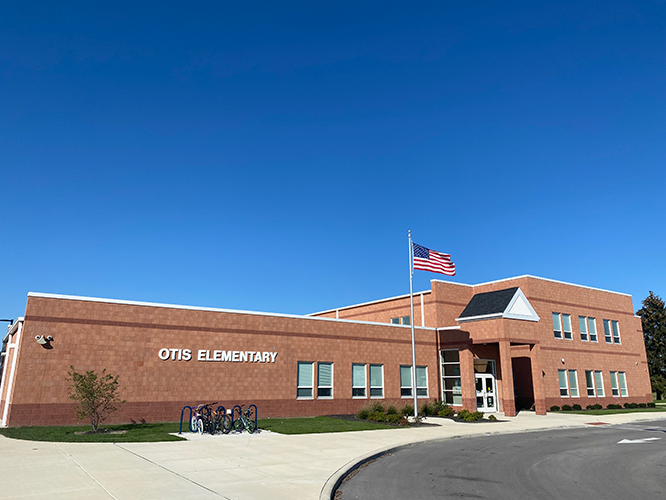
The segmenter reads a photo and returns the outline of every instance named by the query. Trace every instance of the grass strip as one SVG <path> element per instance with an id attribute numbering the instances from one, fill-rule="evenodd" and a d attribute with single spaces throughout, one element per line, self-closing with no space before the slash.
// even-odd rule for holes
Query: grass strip
<path id="1" fill-rule="evenodd" d="M 146 423 L 140 424 L 105 425 L 102 427 L 109 431 L 120 433 L 111 433 L 83 434 L 90 430 L 90 426 L 52 426 L 4 428 L 0 430 L 0 434 L 9 438 L 27 440 L 61 442 L 91 442 L 102 443 L 180 441 L 185 439 L 169 434 L 178 432 L 179 423 Z"/>
<path id="2" fill-rule="evenodd" d="M 282 434 L 302 434 L 323 433 L 344 432 L 383 429 L 396 429 L 400 427 L 379 423 L 364 421 L 342 419 L 324 416 L 317 417 L 289 418 L 284 418 L 258 419 L 258 428 Z"/>
<path id="3" fill-rule="evenodd" d="M 617 409 L 582 410 L 561 411 L 548 413 L 562 413 L 566 414 L 569 413 L 573 414 L 594 415 L 606 415 L 628 413 L 637 413 L 662 412 L 666 412 L 666 408 L 660 408 L 658 407 L 656 408 Z"/>

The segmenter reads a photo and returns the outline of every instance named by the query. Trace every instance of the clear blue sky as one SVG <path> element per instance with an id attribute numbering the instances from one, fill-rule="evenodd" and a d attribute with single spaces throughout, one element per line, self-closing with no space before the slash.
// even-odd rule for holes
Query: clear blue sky
<path id="1" fill-rule="evenodd" d="M 400 2 L 158 2 L 4 2 L 0 9 L 0 223 L 0 317 L 23 316 L 28 291 L 288 313 L 306 313 L 409 292 L 407 230 L 417 243 L 452 255 L 459 274 L 452 280 L 469 284 L 528 274 L 633 294 L 636 308 L 651 289 L 666 297 L 666 3 L 660 2 Z M 444 276 L 416 271 L 415 290 L 429 289 L 429 280 Z"/>

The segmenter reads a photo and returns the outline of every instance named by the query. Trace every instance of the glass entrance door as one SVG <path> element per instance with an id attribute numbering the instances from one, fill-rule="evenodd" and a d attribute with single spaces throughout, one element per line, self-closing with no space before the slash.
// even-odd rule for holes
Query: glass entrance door
<path id="1" fill-rule="evenodd" d="M 476 388 L 477 410 L 485 412 L 496 412 L 497 410 L 496 389 L 495 378 L 493 374 L 477 373 L 475 376 Z"/>

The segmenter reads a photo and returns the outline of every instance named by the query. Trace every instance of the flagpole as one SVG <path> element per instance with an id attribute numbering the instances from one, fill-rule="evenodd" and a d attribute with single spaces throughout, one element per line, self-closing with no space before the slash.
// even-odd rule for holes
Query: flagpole
<path id="1" fill-rule="evenodd" d="M 411 237 L 411 230 L 408 231 L 410 264 L 410 314 L 411 334 L 412 356 L 412 387 L 414 402 L 414 417 L 416 421 L 418 418 L 417 396 L 416 379 L 415 345 L 414 309 L 413 298 L 413 247 Z"/>

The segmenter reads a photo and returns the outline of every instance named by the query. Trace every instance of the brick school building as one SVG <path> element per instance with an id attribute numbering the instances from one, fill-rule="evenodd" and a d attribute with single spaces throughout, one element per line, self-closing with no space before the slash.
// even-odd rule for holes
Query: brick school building
<path id="1" fill-rule="evenodd" d="M 76 424 L 75 404 L 68 396 L 67 374 L 71 364 L 78 372 L 104 369 L 120 378 L 120 397 L 126 401 L 108 422 L 178 420 L 182 406 L 214 401 L 227 406 L 256 403 L 261 417 L 349 414 L 374 401 L 399 407 L 412 403 L 415 390 L 420 402 L 441 399 L 458 408 L 515 415 L 521 409 L 532 408 L 541 415 L 551 406 L 649 402 L 652 398 L 640 318 L 635 317 L 630 295 L 529 276 L 472 285 L 433 280 L 430 290 L 414 294 L 414 318 L 410 317 L 409 294 L 302 316 L 35 293 L 28 294 L 25 315 L 14 321 L 3 340 L 0 412 L 2 426 Z M 411 321 L 415 322 L 416 348 L 416 388 L 412 383 Z"/>

